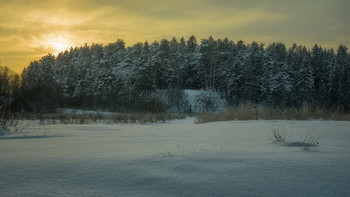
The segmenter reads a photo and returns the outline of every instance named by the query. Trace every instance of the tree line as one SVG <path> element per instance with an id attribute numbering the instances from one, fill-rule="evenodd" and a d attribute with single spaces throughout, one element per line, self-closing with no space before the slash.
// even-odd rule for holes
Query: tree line
<path id="1" fill-rule="evenodd" d="M 166 111 L 172 103 L 177 104 L 182 102 L 184 95 L 184 90 L 203 90 L 217 94 L 226 101 L 228 106 L 238 105 L 248 101 L 254 104 L 277 108 L 299 108 L 305 103 L 311 106 L 321 106 L 329 109 L 337 107 L 349 112 L 350 106 L 350 56 L 345 45 L 340 45 L 336 51 L 315 45 L 311 50 L 295 44 L 288 48 L 282 43 L 273 43 L 266 46 L 262 43 L 253 42 L 248 44 L 241 41 L 235 42 L 228 39 L 215 39 L 211 37 L 202 40 L 198 44 L 196 37 L 192 36 L 186 40 L 174 38 L 170 40 L 165 39 L 151 43 L 145 42 L 126 47 L 124 41 L 119 39 L 115 42 L 107 45 L 95 44 L 72 48 L 57 55 L 48 54 L 37 61 L 31 62 L 29 66 L 22 71 L 20 84 L 9 86 L 19 88 L 15 90 L 2 89 L 1 96 L 9 98 L 17 91 L 19 96 L 17 99 L 21 109 L 47 112 L 64 107 L 73 108 L 98 109 L 122 112 L 143 111 Z M 166 92 L 169 105 L 165 105 L 159 95 L 159 91 Z M 191 111 L 182 107 L 183 111 Z M 208 98 L 213 94 L 207 94 Z"/>

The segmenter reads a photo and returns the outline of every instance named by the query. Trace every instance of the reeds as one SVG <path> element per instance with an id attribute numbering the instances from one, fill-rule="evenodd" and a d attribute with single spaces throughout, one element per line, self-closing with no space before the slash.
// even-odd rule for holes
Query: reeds
<path id="1" fill-rule="evenodd" d="M 77 114 L 65 114 L 58 113 L 54 114 L 25 114 L 21 115 L 23 119 L 30 120 L 39 121 L 39 125 L 63 124 L 97 124 L 101 123 L 106 124 L 116 123 L 135 124 L 160 123 L 164 123 L 170 120 L 177 119 L 183 119 L 187 116 L 183 114 L 156 113 L 158 114 L 152 113 L 125 113 L 105 114 L 99 113 Z"/>
<path id="2" fill-rule="evenodd" d="M 264 107 L 254 105 L 251 103 L 246 103 L 238 106 L 234 107 L 227 108 L 224 112 L 218 113 L 205 113 L 197 115 L 197 123 L 201 123 L 221 121 L 238 120 L 255 120 L 259 119 L 270 120 L 293 120 L 291 119 L 300 120 L 318 119 L 333 120 L 341 121 L 343 120 L 350 121 L 350 114 L 344 112 L 343 108 L 327 109 L 324 107 L 316 106 L 312 106 L 305 104 L 300 108 L 284 109 Z"/>

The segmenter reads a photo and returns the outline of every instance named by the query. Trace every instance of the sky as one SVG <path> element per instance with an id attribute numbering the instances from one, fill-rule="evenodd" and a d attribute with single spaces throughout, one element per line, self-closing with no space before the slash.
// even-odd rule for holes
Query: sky
<path id="1" fill-rule="evenodd" d="M 288 48 L 294 43 L 307 46 L 309 48 L 317 44 L 325 48 L 337 48 L 341 43 L 350 47 L 350 0 L 229 0 L 44 0 L 0 0 L 0 65 L 5 66 L 19 73 L 33 61 L 38 60 L 43 56 L 49 53 L 57 54 L 71 47 L 77 47 L 92 43 L 105 44 L 114 42 L 118 39 L 122 39 L 129 46 L 146 40 L 150 43 L 157 40 L 176 38 L 195 36 L 198 42 L 202 39 L 212 36 L 216 39 L 226 37 L 236 42 L 242 40 L 247 43 L 255 41 L 267 44 L 274 42 L 284 42 Z"/>

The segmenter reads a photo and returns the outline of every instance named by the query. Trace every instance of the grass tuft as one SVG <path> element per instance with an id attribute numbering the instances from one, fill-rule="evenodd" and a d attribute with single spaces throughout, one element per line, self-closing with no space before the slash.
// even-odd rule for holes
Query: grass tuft
<path id="1" fill-rule="evenodd" d="M 284 133 L 283 131 L 282 133 L 278 127 L 272 127 L 271 130 L 272 130 L 272 134 L 273 134 L 270 138 L 273 143 L 275 144 L 282 143 L 286 141 L 286 133 L 284 129 Z"/>
<path id="2" fill-rule="evenodd" d="M 273 127 L 271 128 L 272 132 L 272 136 L 270 136 L 272 143 L 277 144 L 281 144 L 290 147 L 300 147 L 304 150 L 311 150 L 317 148 L 319 145 L 319 138 L 317 135 L 315 128 L 311 128 L 311 130 L 306 132 L 302 137 L 298 136 L 300 137 L 295 136 L 295 132 L 293 130 L 289 130 L 289 131 L 283 127 L 281 129 L 278 127 Z M 294 139 L 297 137 L 299 139 Z"/>

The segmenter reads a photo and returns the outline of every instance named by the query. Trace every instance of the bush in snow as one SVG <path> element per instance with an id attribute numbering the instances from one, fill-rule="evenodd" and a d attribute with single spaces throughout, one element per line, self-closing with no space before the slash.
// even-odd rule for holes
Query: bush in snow
<path id="1" fill-rule="evenodd" d="M 167 111 L 173 113 L 182 113 L 187 112 L 188 108 L 188 101 L 185 94 L 183 90 L 177 89 L 167 89 L 165 93 L 162 100 Z"/>
<path id="2" fill-rule="evenodd" d="M 191 112 L 195 113 L 223 111 L 227 104 L 226 100 L 221 97 L 217 91 L 211 90 L 189 90 L 171 89 L 166 90 L 158 90 L 145 96 L 142 111 L 155 113 L 164 112 L 178 113 Z"/>
<path id="3" fill-rule="evenodd" d="M 217 92 L 213 90 L 207 90 L 203 91 L 203 90 L 193 98 L 193 102 L 191 106 L 192 112 L 196 113 L 207 112 L 215 112 L 220 111 L 221 113 L 224 109 L 227 103 L 226 100 L 221 97 L 218 92 Z"/>
<path id="4" fill-rule="evenodd" d="M 161 98 L 162 98 L 161 95 L 157 94 L 157 92 L 153 92 L 155 93 L 150 93 L 146 95 L 142 102 L 141 106 L 141 110 L 142 112 L 153 113 L 161 113 L 165 111 L 164 105 Z"/>
<path id="5" fill-rule="evenodd" d="M 151 93 L 146 97 L 145 96 L 143 107 L 143 112 L 149 112 L 156 113 L 163 112 L 178 113 L 182 113 L 187 112 L 188 108 L 188 101 L 186 95 L 183 90 L 171 88 L 170 89 L 164 90 L 156 90 L 155 92 Z"/>
<path id="6" fill-rule="evenodd" d="M 1 106 L 0 107 L 0 136 L 8 133 L 13 131 L 17 131 L 18 129 L 17 124 L 18 126 L 18 121 L 12 113 L 7 109 Z"/>

